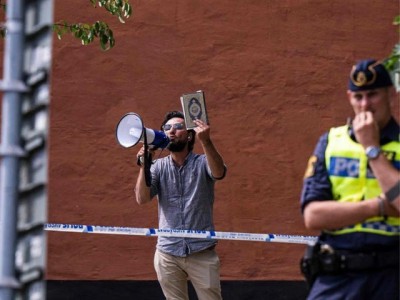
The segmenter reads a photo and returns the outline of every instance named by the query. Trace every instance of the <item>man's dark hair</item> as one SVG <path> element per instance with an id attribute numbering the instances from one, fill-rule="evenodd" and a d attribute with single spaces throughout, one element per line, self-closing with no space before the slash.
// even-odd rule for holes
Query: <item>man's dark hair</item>
<path id="1" fill-rule="evenodd" d="M 167 112 L 161 125 L 161 130 L 163 130 L 163 127 L 170 119 L 175 118 L 180 118 L 184 119 L 184 114 L 180 111 L 171 111 Z M 192 136 L 190 140 L 188 142 L 188 150 L 191 151 L 193 150 L 195 141 L 195 131 L 192 129 L 188 130 L 188 131 Z"/>

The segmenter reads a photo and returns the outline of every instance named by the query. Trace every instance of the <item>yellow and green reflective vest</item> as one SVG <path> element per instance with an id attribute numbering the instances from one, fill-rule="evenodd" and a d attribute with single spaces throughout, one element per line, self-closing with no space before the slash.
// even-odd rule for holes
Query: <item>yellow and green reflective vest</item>
<path id="1" fill-rule="evenodd" d="M 365 154 L 364 148 L 358 143 L 352 140 L 348 133 L 348 125 L 330 129 L 328 137 L 328 144 L 325 153 L 325 158 L 326 166 L 332 186 L 332 192 L 334 199 L 340 202 L 355 202 L 373 199 L 382 193 L 381 189 L 378 182 L 368 166 L 368 160 Z M 383 217 L 377 216 L 360 223 L 333 231 L 324 231 L 330 234 L 338 235 L 359 232 L 363 232 L 391 236 L 399 235 L 400 229 L 400 218 L 396 217 Z M 393 164 L 398 165 L 400 158 L 400 143 L 397 141 L 393 141 L 380 147 L 383 153 Z"/>

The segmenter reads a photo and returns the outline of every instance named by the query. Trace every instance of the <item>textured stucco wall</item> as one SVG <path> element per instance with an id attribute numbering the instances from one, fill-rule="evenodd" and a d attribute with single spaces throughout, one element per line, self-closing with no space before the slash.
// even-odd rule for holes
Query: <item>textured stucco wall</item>
<path id="1" fill-rule="evenodd" d="M 93 22 L 99 19 L 107 21 L 114 30 L 117 45 L 111 51 L 102 52 L 97 43 L 84 47 L 72 37 L 54 41 L 51 110 L 49 189 L 49 222 L 140 227 L 157 227 L 157 202 L 139 207 L 132 193 L 138 169 L 135 165 L 135 155 L 140 146 L 127 150 L 116 144 L 114 129 L 121 116 L 127 112 L 137 112 L 143 117 L 146 127 L 157 129 L 166 110 L 180 109 L 179 95 L 200 89 L 205 90 L 213 140 L 223 156 L 229 169 L 226 179 L 216 185 L 215 221 L 217 231 L 292 234 L 317 234 L 304 229 L 299 209 L 299 197 L 305 165 L 319 136 L 331 126 L 342 124 L 351 113 L 345 94 L 347 76 L 354 61 L 363 58 L 388 56 L 398 38 L 396 29 L 391 23 L 399 8 L 398 1 L 354 0 L 311 0 L 196 0 L 131 0 L 134 10 L 132 18 L 123 24 L 100 9 L 93 9 L 87 0 L 55 1 L 55 20 Z M 52 279 L 155 279 L 152 262 L 156 238 L 62 233 L 49 233 L 47 278 Z M 304 250 L 302 245 L 231 241 L 221 241 L 218 248 L 222 264 L 221 275 L 224 280 L 294 280 L 301 278 L 297 263 Z"/>

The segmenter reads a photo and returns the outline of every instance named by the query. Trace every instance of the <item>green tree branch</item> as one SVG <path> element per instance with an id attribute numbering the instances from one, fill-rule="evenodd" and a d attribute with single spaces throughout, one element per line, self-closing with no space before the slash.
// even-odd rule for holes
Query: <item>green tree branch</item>
<path id="1" fill-rule="evenodd" d="M 74 37 L 80 39 L 83 45 L 87 45 L 93 42 L 95 38 L 99 38 L 100 45 L 103 50 L 108 50 L 112 48 L 115 44 L 115 40 L 113 36 L 113 32 L 105 22 L 98 21 L 91 25 L 78 23 L 70 24 L 65 21 L 61 21 L 61 23 L 57 23 L 53 25 L 53 29 L 57 36 L 59 40 L 67 33 L 71 33 Z"/>
<path id="2" fill-rule="evenodd" d="M 82 45 L 87 45 L 91 43 L 96 39 L 98 39 L 101 47 L 104 51 L 111 49 L 115 44 L 115 40 L 111 29 L 108 24 L 102 21 L 97 21 L 93 24 L 79 23 L 69 23 L 66 21 L 60 21 L 52 25 L 54 30 L 59 40 L 66 34 L 71 34 L 76 38 L 81 40 Z M 102 7 L 111 14 L 118 17 L 119 21 L 122 23 L 132 15 L 132 7 L 129 2 L 129 0 L 89 0 L 94 7 Z M 6 28 L 4 25 L 0 27 L 0 36 L 3 37 L 6 35 Z M 6 5 L 0 0 L 0 10 L 6 11 Z"/>
<path id="3" fill-rule="evenodd" d="M 384 64 L 387 69 L 390 73 L 391 74 L 392 80 L 396 88 L 396 90 L 400 92 L 400 42 L 398 42 L 394 47 L 391 54 L 385 59 L 384 60 Z M 395 17 L 393 21 L 393 25 L 398 26 L 397 30 L 400 34 L 400 15 L 399 15 Z"/>
<path id="4" fill-rule="evenodd" d="M 90 1 L 94 7 L 96 7 L 96 3 L 97 1 L 99 7 L 104 7 L 107 11 L 113 15 L 119 16 L 118 17 L 121 23 L 125 23 L 125 18 L 129 18 L 131 16 L 132 12 L 132 8 L 130 4 L 129 5 L 129 0 L 90 0 Z"/>
<path id="5" fill-rule="evenodd" d="M 87 45 L 93 42 L 97 38 L 99 39 L 100 45 L 103 50 L 110 50 L 115 44 L 115 40 L 112 31 L 107 23 L 101 21 L 97 21 L 93 24 L 77 23 L 69 23 L 65 21 L 61 21 L 54 24 L 53 29 L 57 35 L 58 39 L 62 39 L 65 34 L 70 33 L 75 37 L 81 40 L 83 45 Z M 94 7 L 102 7 L 111 14 L 117 16 L 121 23 L 125 23 L 125 19 L 129 18 L 132 13 L 132 8 L 128 0 L 89 0 Z"/>

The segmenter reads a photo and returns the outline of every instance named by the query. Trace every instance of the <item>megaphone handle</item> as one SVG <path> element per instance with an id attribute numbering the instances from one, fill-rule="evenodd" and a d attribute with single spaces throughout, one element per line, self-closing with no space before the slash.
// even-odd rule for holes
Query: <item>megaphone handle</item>
<path id="1" fill-rule="evenodd" d="M 150 187 L 151 185 L 151 174 L 150 170 L 151 162 L 151 155 L 148 150 L 147 138 L 146 129 L 144 126 L 144 124 L 142 124 L 142 132 L 144 141 L 144 160 L 143 165 L 144 163 L 145 180 L 146 186 Z"/>
<path id="2" fill-rule="evenodd" d="M 145 128 L 143 124 L 144 143 L 144 164 L 145 178 L 146 186 L 150 187 L 151 185 L 151 173 L 150 169 L 152 161 L 152 156 L 150 152 L 149 151 L 149 146 L 147 142 L 147 136 Z"/>
<path id="3" fill-rule="evenodd" d="M 148 153 L 145 153 L 144 165 L 145 177 L 146 186 L 150 187 L 151 185 L 151 173 L 150 169 L 152 162 L 152 157 L 151 153 L 150 153 L 146 151 Z"/>

